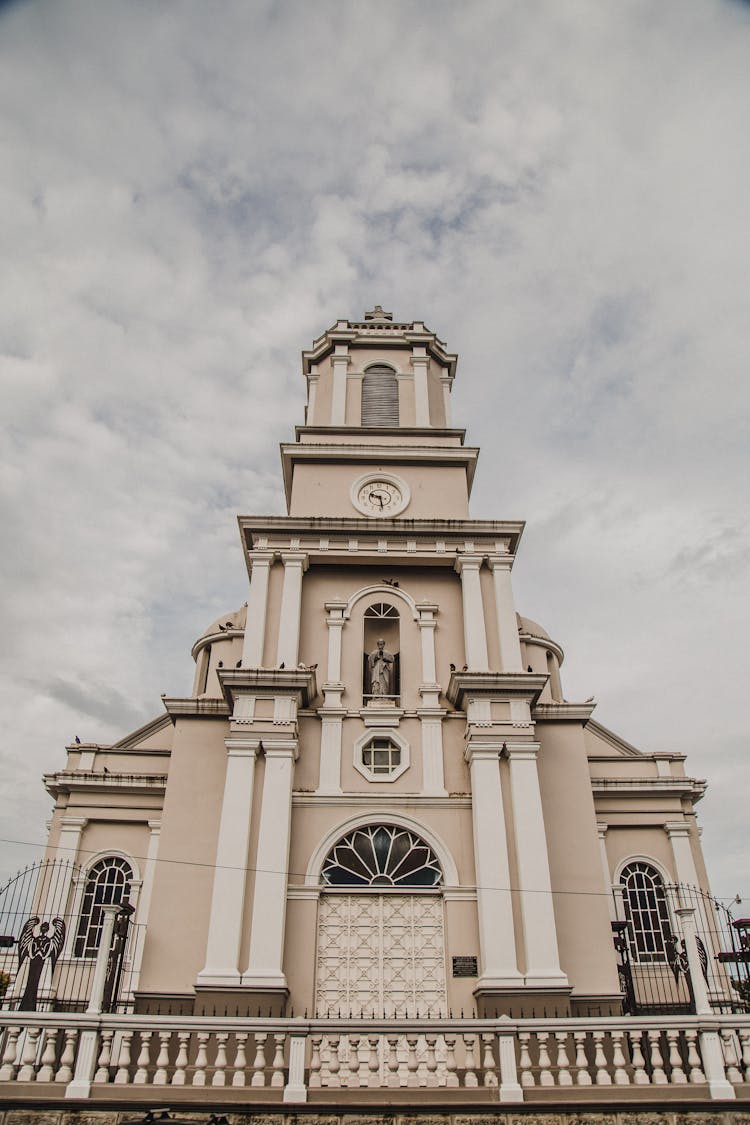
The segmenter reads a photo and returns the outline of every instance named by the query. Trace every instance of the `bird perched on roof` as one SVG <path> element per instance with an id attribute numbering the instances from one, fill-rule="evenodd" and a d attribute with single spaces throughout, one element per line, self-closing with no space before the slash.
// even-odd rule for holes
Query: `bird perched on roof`
<path id="1" fill-rule="evenodd" d="M 75 738 L 75 743 L 77 744 L 81 744 L 81 740 L 80 740 L 79 736 L 76 735 Z"/>
<path id="2" fill-rule="evenodd" d="M 285 667 L 285 662 L 283 661 L 278 665 L 279 669 L 284 669 Z"/>
<path id="3" fill-rule="evenodd" d="M 468 670 L 468 666 L 466 663 L 462 668 L 462 672 L 466 672 Z"/>
<path id="4" fill-rule="evenodd" d="M 456 665 L 452 663 L 450 663 L 449 666 L 451 672 L 455 672 L 456 670 Z"/>
<path id="5" fill-rule="evenodd" d="M 392 587 L 398 588 L 400 583 L 396 580 L 387 578 L 383 578 L 382 581 L 383 583 Z"/>

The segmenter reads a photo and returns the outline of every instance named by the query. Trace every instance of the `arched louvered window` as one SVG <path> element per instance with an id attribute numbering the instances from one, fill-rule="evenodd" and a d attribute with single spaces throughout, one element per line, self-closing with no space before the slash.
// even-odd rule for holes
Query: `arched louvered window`
<path id="1" fill-rule="evenodd" d="M 375 365 L 366 369 L 362 384 L 362 427 L 386 427 L 399 425 L 398 383 L 395 371 L 386 365 Z"/>
<path id="2" fill-rule="evenodd" d="M 123 858 L 111 856 L 99 861 L 93 865 L 87 876 L 75 944 L 74 955 L 78 957 L 95 956 L 100 942 L 103 920 L 102 906 L 111 904 L 120 905 L 129 901 L 132 877 L 132 868 Z"/>
<path id="3" fill-rule="evenodd" d="M 634 861 L 623 868 L 620 877 L 625 915 L 629 925 L 629 939 L 631 956 L 634 961 L 663 961 L 668 959 L 668 952 L 673 940 L 671 931 L 666 893 L 661 876 L 655 868 L 643 861 Z"/>

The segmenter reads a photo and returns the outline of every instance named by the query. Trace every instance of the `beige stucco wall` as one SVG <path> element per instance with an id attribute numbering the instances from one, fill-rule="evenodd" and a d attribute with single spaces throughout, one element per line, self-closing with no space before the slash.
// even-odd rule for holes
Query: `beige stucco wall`
<path id="1" fill-rule="evenodd" d="M 344 466 L 328 461 L 300 462 L 295 467 L 289 510 L 290 516 L 307 516 L 312 513 L 324 517 L 358 517 L 362 514 L 352 504 L 350 490 L 353 483 L 365 474 L 383 472 L 400 476 L 408 485 L 412 494 L 409 505 L 399 517 L 404 520 L 442 518 L 447 514 L 456 519 L 468 517 L 468 496 L 466 472 L 462 464 L 437 464 L 432 466 L 429 475 L 425 474 L 423 467 L 415 463 L 393 461 L 389 458 L 380 461 L 375 453 L 370 461 L 359 460 Z"/>

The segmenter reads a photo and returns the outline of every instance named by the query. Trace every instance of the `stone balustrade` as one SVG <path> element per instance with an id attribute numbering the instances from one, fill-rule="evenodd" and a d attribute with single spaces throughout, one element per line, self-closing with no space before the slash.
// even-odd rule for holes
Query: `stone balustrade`
<path id="1" fill-rule="evenodd" d="M 553 1101 L 572 1105 L 673 1099 L 682 1103 L 750 1097 L 750 1016 L 695 1016 L 536 1020 L 349 1020 L 263 1019 L 0 1012 L 0 1096 L 118 1100 L 126 1087 L 163 1105 L 167 1086 L 175 1101 L 323 1103 L 356 1104 L 382 1090 L 390 1102 L 509 1103 Z"/>

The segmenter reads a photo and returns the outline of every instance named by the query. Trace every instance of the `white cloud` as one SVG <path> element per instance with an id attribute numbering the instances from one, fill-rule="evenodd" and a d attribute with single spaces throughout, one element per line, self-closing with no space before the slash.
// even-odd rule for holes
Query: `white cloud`
<path id="1" fill-rule="evenodd" d="M 15 809 L 6 814 L 6 837 L 41 839 L 45 805 L 36 778 L 61 760 L 61 743 L 73 736 L 110 739 L 158 710 L 159 691 L 185 691 L 190 681 L 189 645 L 211 617 L 244 601 L 245 581 L 233 513 L 283 510 L 276 448 L 303 414 L 298 354 L 326 325 L 380 301 L 400 316 L 422 318 L 461 354 L 455 411 L 482 449 L 473 513 L 529 519 L 515 578 L 522 610 L 543 622 L 566 647 L 566 692 L 600 699 L 599 717 L 632 740 L 689 751 L 689 768 L 713 782 L 703 810 L 706 849 L 716 890 L 750 894 L 745 818 L 737 782 L 747 778 L 743 705 L 747 595 L 747 265 L 750 249 L 750 138 L 746 125 L 750 8 L 742 3 L 677 0 L 663 4 L 537 3 L 237 3 L 169 6 L 29 2 L 5 6 L 0 19 L 0 102 L 8 155 L 0 195 L 4 219 L 0 319 L 4 355 L 2 507 L 4 773 L 14 779 Z M 6 846 L 8 870 L 20 865 L 23 849 Z"/>

